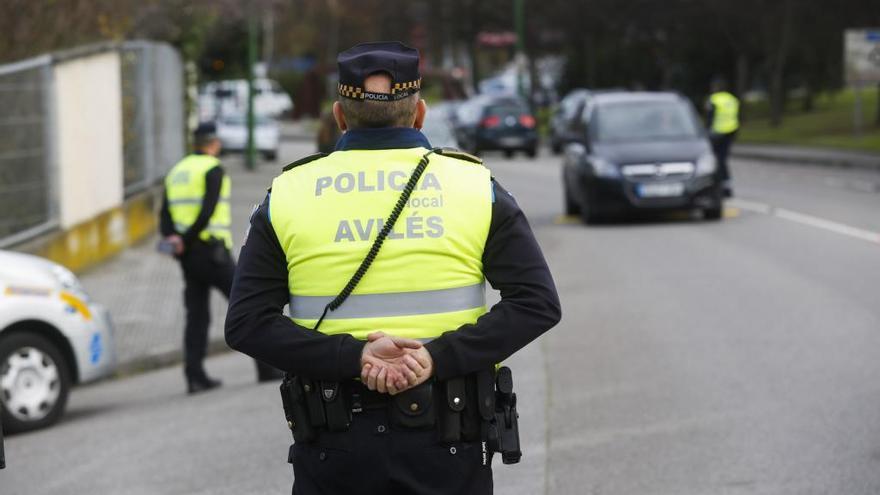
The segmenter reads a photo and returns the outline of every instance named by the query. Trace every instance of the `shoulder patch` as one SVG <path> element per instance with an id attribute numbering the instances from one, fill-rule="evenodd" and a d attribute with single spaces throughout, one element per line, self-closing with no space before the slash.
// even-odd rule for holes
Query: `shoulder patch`
<path id="1" fill-rule="evenodd" d="M 470 162 L 478 164 L 482 164 L 483 162 L 481 158 L 453 148 L 435 148 L 435 153 L 445 156 Z"/>
<path id="2" fill-rule="evenodd" d="M 328 153 L 323 153 L 319 152 L 302 158 L 293 162 L 289 164 L 283 168 L 283 172 L 287 171 L 298 166 L 308 163 L 321 158 L 328 156 Z"/>

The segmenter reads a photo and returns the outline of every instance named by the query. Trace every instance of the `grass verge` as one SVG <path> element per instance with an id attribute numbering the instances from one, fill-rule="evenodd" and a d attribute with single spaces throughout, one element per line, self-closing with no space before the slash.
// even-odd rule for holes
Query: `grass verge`
<path id="1" fill-rule="evenodd" d="M 863 131 L 861 137 L 854 134 L 854 109 L 855 95 L 852 89 L 816 96 L 814 109 L 809 112 L 792 108 L 800 103 L 797 99 L 792 102 L 783 118 L 782 125 L 775 128 L 770 125 L 765 102 L 749 103 L 738 139 L 740 142 L 762 144 L 780 144 L 880 152 L 880 128 L 876 124 L 878 90 L 875 86 L 862 89 Z"/>

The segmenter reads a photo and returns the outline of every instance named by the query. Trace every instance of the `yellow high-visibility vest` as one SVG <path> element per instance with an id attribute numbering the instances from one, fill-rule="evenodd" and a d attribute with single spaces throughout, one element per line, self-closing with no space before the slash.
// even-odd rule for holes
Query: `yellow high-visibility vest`
<path id="1" fill-rule="evenodd" d="M 318 330 L 326 334 L 346 333 L 363 340 L 374 330 L 409 338 L 429 340 L 465 324 L 473 324 L 486 310 L 482 256 L 491 221 L 492 189 L 490 172 L 483 165 L 448 156 L 434 154 L 376 259 L 350 297 L 337 310 L 328 313 Z M 415 149 L 338 151 L 324 157 L 293 167 L 274 180 L 270 196 L 269 219 L 286 256 L 289 280 L 291 318 L 299 324 L 313 329 L 328 303 L 340 292 L 361 263 L 395 205 L 408 178 L 427 149 Z"/>
<path id="2" fill-rule="evenodd" d="M 714 93 L 710 97 L 710 102 L 714 107 L 713 121 L 711 127 L 711 132 L 719 134 L 728 134 L 736 131 L 739 127 L 739 121 L 738 117 L 739 109 L 739 100 L 729 92 L 723 91 Z"/>
<path id="3" fill-rule="evenodd" d="M 220 161 L 215 157 L 208 155 L 193 154 L 186 157 L 173 167 L 165 179 L 166 194 L 170 214 L 175 226 L 175 230 L 182 233 L 191 227 L 200 213 L 206 186 L 206 176 L 209 171 L 220 165 Z M 229 250 L 232 246 L 230 201 L 231 181 L 225 173 L 222 182 L 219 200 L 206 228 L 200 232 L 199 238 L 208 242 L 211 238 L 223 241 Z"/>

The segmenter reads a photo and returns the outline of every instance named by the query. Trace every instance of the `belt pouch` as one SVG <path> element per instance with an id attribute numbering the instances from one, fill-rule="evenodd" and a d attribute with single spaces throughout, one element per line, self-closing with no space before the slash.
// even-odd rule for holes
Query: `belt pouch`
<path id="1" fill-rule="evenodd" d="M 438 434 L 440 442 L 457 442 L 461 440 L 462 436 L 462 412 L 465 408 L 467 403 L 466 398 L 466 390 L 464 377 L 450 379 L 437 387 L 440 391 L 437 410 Z"/>
<path id="2" fill-rule="evenodd" d="M 351 408 L 347 401 L 347 394 L 340 393 L 340 386 L 339 382 L 328 382 L 320 381 L 321 397 L 324 407 L 327 429 L 334 432 L 345 431 L 350 427 L 352 416 Z"/>
<path id="3" fill-rule="evenodd" d="M 433 427 L 435 423 L 435 417 L 433 401 L 433 387 L 430 381 L 421 385 L 403 392 L 394 396 L 391 401 L 389 415 L 392 422 L 395 426 L 407 428 L 424 428 Z"/>
<path id="4" fill-rule="evenodd" d="M 324 407 L 321 397 L 321 391 L 316 381 L 309 379 L 300 379 L 305 400 L 312 426 L 317 427 L 324 427 L 327 423 L 325 416 Z"/>
<path id="5" fill-rule="evenodd" d="M 479 412 L 479 402 L 475 374 L 470 374 L 466 379 L 466 391 L 465 408 L 462 413 L 461 422 L 461 436 L 462 440 L 470 442 L 481 440 L 481 425 L 483 422 Z"/>
<path id="6" fill-rule="evenodd" d="M 495 374 L 494 370 L 484 370 L 476 373 L 476 383 L 479 415 L 485 421 L 490 421 L 494 419 L 495 411 Z"/>
<path id="7" fill-rule="evenodd" d="M 282 382 L 280 386 L 280 390 L 286 418 L 293 435 L 294 441 L 306 443 L 314 440 L 316 436 L 316 431 L 311 425 L 304 399 L 301 383 L 297 377 L 291 377 L 287 376 Z"/>

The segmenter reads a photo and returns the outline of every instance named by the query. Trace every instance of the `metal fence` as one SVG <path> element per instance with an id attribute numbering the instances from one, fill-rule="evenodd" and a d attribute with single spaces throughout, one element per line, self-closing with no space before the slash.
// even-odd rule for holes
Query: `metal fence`
<path id="1" fill-rule="evenodd" d="M 11 246 L 57 227 L 59 216 L 57 177 L 57 143 L 53 83 L 55 65 L 76 58 L 115 50 L 120 54 L 121 75 L 123 158 L 123 185 L 126 197 L 147 189 L 158 183 L 185 151 L 185 86 L 182 59 L 170 45 L 144 41 L 136 41 L 115 45 L 100 45 L 59 55 L 47 55 L 21 62 L 0 66 L 0 248 Z"/>
<path id="2" fill-rule="evenodd" d="M 177 52 L 168 45 L 144 42 L 131 42 L 123 45 L 121 52 L 124 162 L 124 183 L 126 195 L 142 191 L 163 177 L 180 157 L 185 148 L 185 136 L 182 125 L 184 121 L 184 78 L 182 62 Z"/>
<path id="3" fill-rule="evenodd" d="M 21 239 L 33 236 L 50 229 L 56 225 L 58 216 L 57 199 L 54 189 L 53 179 L 55 175 L 53 128 L 52 82 L 51 57 L 46 56 L 0 67 L 0 155 L 0 246 L 11 244 Z"/>

